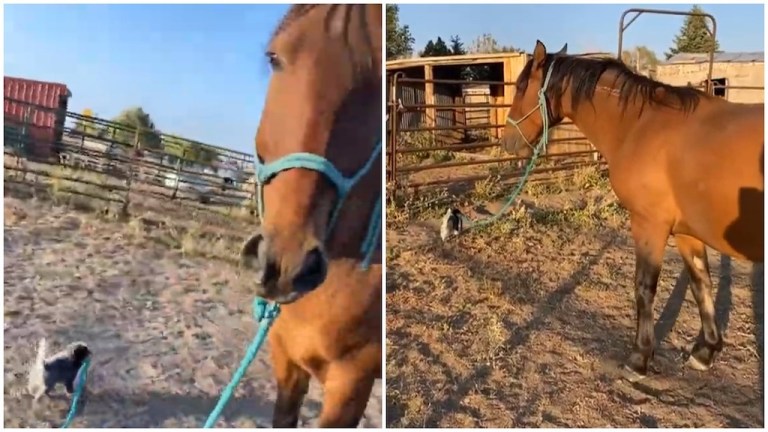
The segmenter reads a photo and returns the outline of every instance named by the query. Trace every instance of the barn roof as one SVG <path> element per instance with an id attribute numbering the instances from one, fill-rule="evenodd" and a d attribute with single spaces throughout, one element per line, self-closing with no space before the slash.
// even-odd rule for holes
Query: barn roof
<path id="1" fill-rule="evenodd" d="M 389 71 L 413 67 L 422 67 L 426 65 L 440 66 L 463 65 L 502 62 L 506 58 L 528 56 L 531 54 L 516 52 L 501 52 L 499 53 L 493 53 L 471 54 L 433 57 L 418 57 L 405 59 L 391 60 L 386 62 L 386 69 Z M 578 56 L 589 57 L 612 57 L 615 55 L 604 52 L 591 52 L 589 53 L 574 54 Z"/>
<path id="2" fill-rule="evenodd" d="M 764 63 L 764 52 L 721 52 L 714 54 L 714 63 Z M 668 60 L 661 64 L 686 64 L 707 63 L 709 60 L 709 55 L 705 53 L 680 53 L 673 56 Z"/>
<path id="3" fill-rule="evenodd" d="M 442 66 L 453 65 L 462 65 L 482 63 L 489 63 L 502 62 L 505 58 L 518 57 L 525 55 L 524 53 L 505 52 L 493 53 L 473 54 L 431 57 L 419 57 L 386 61 L 386 66 L 387 70 L 394 70 L 415 67 L 422 67 L 426 65 L 438 65 Z"/>

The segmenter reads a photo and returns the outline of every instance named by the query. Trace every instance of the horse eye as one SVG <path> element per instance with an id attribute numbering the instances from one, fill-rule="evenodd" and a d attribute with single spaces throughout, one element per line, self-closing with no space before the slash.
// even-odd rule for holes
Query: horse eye
<path id="1" fill-rule="evenodd" d="M 268 59 L 269 63 L 273 70 L 277 70 L 281 69 L 282 65 L 281 61 L 280 60 L 276 53 L 272 52 L 267 52 L 266 55 Z"/>

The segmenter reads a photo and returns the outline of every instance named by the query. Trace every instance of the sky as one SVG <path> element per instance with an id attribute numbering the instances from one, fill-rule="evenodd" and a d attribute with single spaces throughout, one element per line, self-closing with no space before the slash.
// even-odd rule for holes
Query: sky
<path id="1" fill-rule="evenodd" d="M 618 44 L 618 28 L 621 14 L 630 7 L 686 11 L 690 10 L 692 4 L 620 5 L 497 5 L 426 5 L 400 4 L 399 9 L 400 24 L 408 25 L 415 40 L 414 51 L 422 50 L 427 41 L 441 36 L 448 43 L 451 35 L 458 35 L 467 47 L 473 39 L 488 32 L 502 45 L 511 45 L 531 52 L 538 38 L 552 51 L 556 51 L 568 42 L 568 53 L 599 52 L 616 52 Z M 722 51 L 764 51 L 764 5 L 702 5 L 704 11 L 713 15 L 717 22 L 717 37 Z M 644 45 L 654 50 L 660 59 L 672 44 L 682 25 L 684 17 L 643 14 L 625 32 L 624 47 Z"/>
<path id="2" fill-rule="evenodd" d="M 71 91 L 70 110 L 78 112 L 90 107 L 98 117 L 112 118 L 125 108 L 140 106 L 151 115 L 159 130 L 187 138 L 252 154 L 254 137 L 264 100 L 270 71 L 263 53 L 274 28 L 287 10 L 289 5 L 4 5 L 4 75 L 65 83 Z M 628 5 L 400 5 L 400 22 L 409 25 L 416 40 L 415 49 L 420 50 L 428 39 L 457 34 L 467 43 L 484 32 L 491 33 L 501 44 L 518 46 L 530 51 L 538 37 L 554 51 L 568 41 L 569 52 L 616 51 L 618 18 Z M 704 9 L 717 17 L 719 46 L 726 51 L 763 51 L 763 5 L 705 5 Z M 625 46 L 647 45 L 661 55 L 670 45 L 682 22 L 682 18 L 648 15 L 638 19 L 627 31 Z M 650 6 L 687 11 L 687 5 Z"/>
<path id="3" fill-rule="evenodd" d="M 4 75 L 64 83 L 72 93 L 68 110 L 80 113 L 85 108 L 91 108 L 96 116 L 110 119 L 131 106 L 139 106 L 149 113 L 159 130 L 202 142 L 254 154 L 254 138 L 264 100 L 270 72 L 264 53 L 273 30 L 288 9 L 288 5 L 6 5 L 4 17 Z"/>

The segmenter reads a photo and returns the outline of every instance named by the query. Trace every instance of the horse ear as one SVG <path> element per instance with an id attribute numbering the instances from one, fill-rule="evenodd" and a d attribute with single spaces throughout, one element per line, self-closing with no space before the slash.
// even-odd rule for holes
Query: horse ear
<path id="1" fill-rule="evenodd" d="M 555 54 L 558 55 L 566 55 L 567 53 L 567 48 L 568 44 L 566 42 L 563 47 Z"/>
<path id="2" fill-rule="evenodd" d="M 537 40 L 536 45 L 534 49 L 533 56 L 534 65 L 539 66 L 539 67 L 543 66 L 546 58 L 546 48 L 544 44 L 539 40 Z"/>

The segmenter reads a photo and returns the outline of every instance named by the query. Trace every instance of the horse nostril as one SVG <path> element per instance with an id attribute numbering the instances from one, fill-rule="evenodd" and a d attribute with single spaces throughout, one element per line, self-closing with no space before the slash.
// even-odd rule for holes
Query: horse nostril
<path id="1" fill-rule="evenodd" d="M 252 270 L 261 270 L 264 265 L 264 260 L 259 258 L 263 256 L 263 248 L 266 244 L 263 234 L 257 233 L 247 240 L 245 244 L 243 245 L 240 256 L 241 265 L 246 268 Z"/>
<path id="2" fill-rule="evenodd" d="M 266 264 L 263 269 L 261 276 L 261 285 L 266 286 L 270 284 L 275 283 L 279 280 L 281 272 L 278 264 L 272 259 L 268 259 Z"/>
<path id="3" fill-rule="evenodd" d="M 327 261 L 320 249 L 314 248 L 307 253 L 305 257 L 301 268 L 294 278 L 294 282 L 297 291 L 311 291 L 318 287 L 325 279 L 327 271 Z"/>

